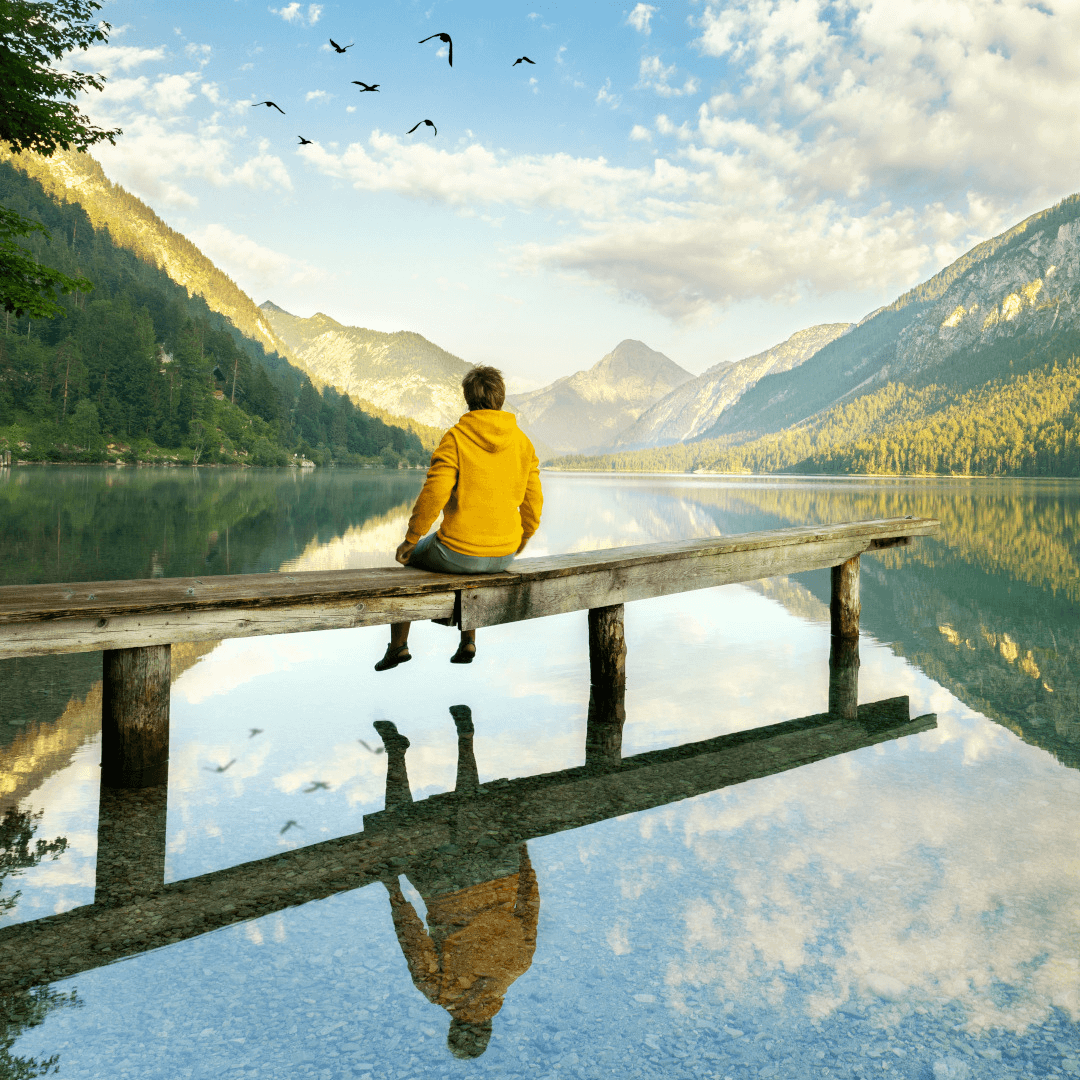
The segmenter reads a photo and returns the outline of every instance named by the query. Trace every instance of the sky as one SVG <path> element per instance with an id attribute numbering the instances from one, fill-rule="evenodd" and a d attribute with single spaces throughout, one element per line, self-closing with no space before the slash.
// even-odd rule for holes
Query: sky
<path id="1" fill-rule="evenodd" d="M 98 124 L 123 127 L 123 136 L 93 150 L 107 173 L 196 243 L 250 295 L 305 317 L 320 311 L 343 323 L 385 331 L 414 330 L 469 362 L 501 366 L 514 390 L 538 386 L 593 364 L 624 338 L 638 338 L 693 372 L 755 353 L 815 323 L 857 320 L 1004 228 L 1075 191 L 1080 119 L 1080 0 L 731 0 L 658 0 L 648 3 L 446 0 L 306 3 L 247 0 L 106 0 L 100 15 L 112 25 L 109 43 L 69 58 L 71 66 L 108 75 L 106 89 L 85 97 L 83 107 Z M 454 39 L 453 67 L 443 42 L 418 40 L 443 31 Z M 353 79 L 380 86 L 362 93 Z"/>

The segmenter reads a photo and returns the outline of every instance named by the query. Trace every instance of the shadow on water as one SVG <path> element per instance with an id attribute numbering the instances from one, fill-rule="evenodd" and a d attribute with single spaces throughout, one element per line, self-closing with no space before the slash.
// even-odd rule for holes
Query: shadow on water
<path id="1" fill-rule="evenodd" d="M 541 897 L 526 845 L 532 840 L 680 801 L 935 728 L 933 714 L 911 719 L 906 696 L 857 706 L 858 650 L 834 650 L 830 662 L 830 712 L 623 758 L 624 685 L 593 685 L 586 738 L 586 765 L 550 773 L 478 783 L 472 713 L 464 704 L 450 708 L 457 732 L 457 776 L 454 790 L 414 800 L 405 763 L 410 740 L 389 721 L 376 721 L 387 764 L 384 810 L 366 815 L 361 832 L 195 878 L 164 884 L 166 785 L 139 790 L 101 789 L 96 883 L 94 904 L 0 930 L 0 995 L 32 1023 L 39 1022 L 29 1005 L 46 1002 L 34 988 L 134 955 L 329 896 L 380 883 L 389 897 L 388 913 L 416 990 L 449 1014 L 448 1049 L 459 1059 L 483 1055 L 491 1035 L 491 1024 L 513 982 L 529 969 L 536 946 Z M 426 906 L 423 919 L 401 888 L 403 875 Z"/>

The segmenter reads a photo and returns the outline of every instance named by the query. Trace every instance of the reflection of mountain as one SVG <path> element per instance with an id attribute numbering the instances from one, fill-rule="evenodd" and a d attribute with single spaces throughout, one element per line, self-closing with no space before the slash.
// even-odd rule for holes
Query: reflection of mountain
<path id="1" fill-rule="evenodd" d="M 395 509 L 369 519 L 361 524 L 346 529 L 344 533 L 328 541 L 313 539 L 301 555 L 282 564 L 281 572 L 340 570 L 393 565 L 392 554 L 405 535 L 411 507 L 411 503 L 404 503 Z"/>

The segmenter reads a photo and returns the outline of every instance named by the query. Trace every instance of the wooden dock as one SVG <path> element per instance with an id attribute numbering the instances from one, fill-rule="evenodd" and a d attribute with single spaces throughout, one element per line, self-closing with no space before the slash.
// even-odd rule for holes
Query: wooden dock
<path id="1" fill-rule="evenodd" d="M 490 575 L 440 575 L 404 567 L 287 574 L 283 573 L 0 587 L 0 659 L 88 651 L 103 652 L 102 783 L 111 788 L 146 788 L 166 783 L 168 768 L 170 647 L 172 643 L 334 629 L 432 619 L 467 630 L 575 611 L 588 611 L 594 708 L 618 722 L 625 683 L 624 603 L 648 598 L 824 568 L 832 568 L 831 617 L 835 659 L 829 709 L 855 716 L 850 672 L 857 669 L 859 618 L 859 561 L 862 554 L 901 545 L 940 529 L 934 519 L 906 517 L 787 529 L 517 560 L 507 572 Z"/>

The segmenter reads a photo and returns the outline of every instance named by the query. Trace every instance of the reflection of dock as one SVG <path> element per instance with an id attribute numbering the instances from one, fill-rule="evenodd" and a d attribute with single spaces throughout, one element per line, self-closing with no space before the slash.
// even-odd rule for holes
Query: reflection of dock
<path id="1" fill-rule="evenodd" d="M 449 792 L 400 809 L 367 815 L 363 832 L 192 879 L 161 886 L 165 833 L 164 790 L 103 791 L 96 904 L 0 930 L 0 991 L 43 984 L 216 929 L 387 879 L 419 863 L 435 866 L 448 851 L 455 853 L 457 866 L 467 866 L 469 853 L 495 845 L 510 845 L 678 801 L 935 727 L 934 716 L 909 719 L 906 697 L 860 706 L 854 718 L 828 713 L 621 759 L 611 710 L 594 708 L 590 741 L 607 749 L 590 764 L 549 774 L 483 784 L 468 798 Z"/>

